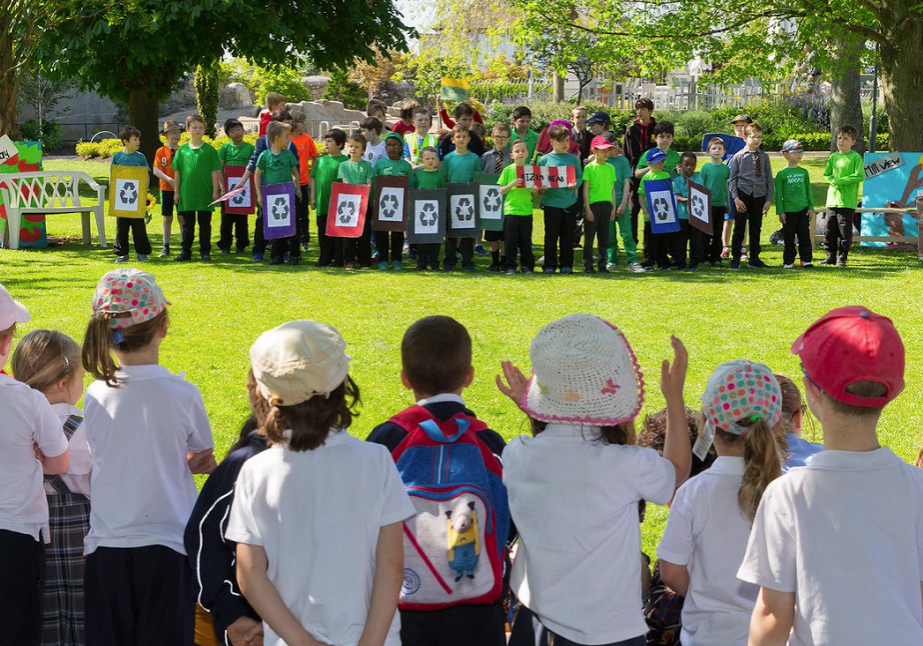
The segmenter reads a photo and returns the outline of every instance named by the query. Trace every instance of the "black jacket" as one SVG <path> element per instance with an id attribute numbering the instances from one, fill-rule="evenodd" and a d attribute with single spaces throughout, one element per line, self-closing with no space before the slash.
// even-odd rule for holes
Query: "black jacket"
<path id="1" fill-rule="evenodd" d="M 642 125 L 637 119 L 627 130 L 624 137 L 624 142 L 623 151 L 630 164 L 632 170 L 635 170 L 640 159 L 644 152 L 654 147 L 656 143 L 653 132 L 656 122 L 652 117 L 650 121 L 647 125 Z"/>

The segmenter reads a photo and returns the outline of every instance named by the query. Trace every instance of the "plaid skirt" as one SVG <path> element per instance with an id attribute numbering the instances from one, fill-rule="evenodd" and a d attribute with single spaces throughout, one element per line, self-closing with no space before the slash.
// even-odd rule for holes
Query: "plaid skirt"
<path id="1" fill-rule="evenodd" d="M 51 542 L 46 551 L 46 572 L 42 640 L 42 646 L 81 646 L 85 643 L 84 632 L 84 576 L 85 558 L 83 554 L 85 537 L 89 530 L 90 503 L 84 495 L 71 493 L 61 494 L 47 494 L 49 509 Z"/>

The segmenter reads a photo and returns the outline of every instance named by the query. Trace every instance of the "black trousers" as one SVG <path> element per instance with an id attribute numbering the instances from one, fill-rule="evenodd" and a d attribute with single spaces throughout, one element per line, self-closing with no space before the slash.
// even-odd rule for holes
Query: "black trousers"
<path id="1" fill-rule="evenodd" d="M 376 244 L 379 254 L 379 261 L 402 262 L 402 251 L 404 243 L 404 233 L 400 231 L 374 231 Z"/>
<path id="2" fill-rule="evenodd" d="M 457 238 L 447 237 L 445 247 L 444 268 L 448 270 L 454 268 L 457 263 L 456 251 L 460 252 L 462 265 L 466 269 L 474 266 L 473 260 L 474 254 L 475 238 Z"/>
<path id="3" fill-rule="evenodd" d="M 535 261 L 532 246 L 533 215 L 505 215 L 504 220 L 504 237 L 505 259 L 504 269 L 515 269 L 517 265 L 517 254 L 519 257 L 519 267 L 534 270 Z"/>
<path id="4" fill-rule="evenodd" d="M 799 255 L 802 262 L 813 262 L 813 252 L 811 243 L 810 220 L 806 208 L 800 211 L 785 214 L 785 222 L 782 227 L 784 241 L 783 258 L 784 265 L 793 264 L 796 257 L 796 236 Z"/>
<path id="5" fill-rule="evenodd" d="M 574 257 L 574 235 L 576 227 L 576 217 L 579 207 L 579 203 L 566 208 L 544 206 L 544 255 L 545 259 L 544 268 L 553 270 L 562 267 L 572 268 Z M 558 256 L 558 248 L 560 244 L 560 263 Z"/>
<path id="6" fill-rule="evenodd" d="M 182 218 L 182 234 L 181 243 L 183 253 L 191 254 L 192 247 L 195 237 L 196 218 L 198 218 L 200 251 L 202 255 L 209 255 L 211 251 L 212 219 L 212 211 L 184 211 L 179 213 Z M 262 223 L 260 220 L 259 228 L 261 229 Z"/>
<path id="7" fill-rule="evenodd" d="M 681 268 L 687 267 L 687 248 L 689 245 L 691 228 L 688 219 L 678 219 L 680 227 L 680 231 L 671 234 L 673 239 L 670 250 L 670 254 L 673 264 Z"/>
<path id="8" fill-rule="evenodd" d="M 146 230 L 146 223 L 144 218 L 134 218 L 116 217 L 116 235 L 113 250 L 116 256 L 126 256 L 129 254 L 128 239 L 130 230 L 136 254 L 149 255 L 152 249 Z"/>
<path id="9" fill-rule="evenodd" d="M 44 545 L 27 534 L 0 529 L 0 552 L 4 558 L 3 572 L 0 576 L 0 627 L 0 646 L 36 646 L 40 643 L 43 617 L 42 611 L 44 592 Z"/>
<path id="10" fill-rule="evenodd" d="M 303 198 L 300 202 L 296 200 L 296 217 L 298 220 L 301 242 L 306 245 L 310 243 L 310 225 L 309 208 L 310 184 L 300 186 Z"/>
<path id="11" fill-rule="evenodd" d="M 592 268 L 594 260 L 594 239 L 600 256 L 597 262 L 599 269 L 604 269 L 607 263 L 607 252 L 609 244 L 608 237 L 609 225 L 613 204 L 609 202 L 597 202 L 589 204 L 593 217 L 593 223 L 585 219 L 584 226 L 584 237 L 583 260 L 584 268 Z"/>
<path id="12" fill-rule="evenodd" d="M 411 245 L 416 247 L 417 255 L 417 269 L 428 269 L 439 270 L 439 254 L 440 244 L 430 243 L 428 244 L 421 244 Z"/>
<path id="13" fill-rule="evenodd" d="M 669 257 L 669 253 L 672 248 L 675 233 L 669 233 L 653 234 L 650 221 L 645 221 L 644 225 L 645 247 L 649 252 L 645 261 L 645 266 L 652 266 L 656 265 L 663 269 L 668 269 L 671 265 Z"/>
<path id="14" fill-rule="evenodd" d="M 218 248 L 224 251 L 230 251 L 233 242 L 236 234 L 236 251 L 241 252 L 250 245 L 248 226 L 248 216 L 239 214 L 229 214 L 225 213 L 225 207 L 222 203 L 221 215 L 220 234 L 219 240 L 217 244 Z"/>
<path id="15" fill-rule="evenodd" d="M 285 253 L 289 254 L 290 258 L 301 258 L 301 245 L 302 221 L 296 217 L 295 219 L 296 229 L 295 235 L 283 238 L 271 239 L 270 254 L 271 259 L 282 259 Z"/>
<path id="16" fill-rule="evenodd" d="M 639 228 L 639 214 L 641 211 L 641 205 L 638 190 L 640 184 L 640 180 L 632 176 L 630 181 L 631 191 L 630 209 L 632 232 L 634 236 L 634 240 L 637 242 L 641 240 L 638 234 Z M 642 262 L 647 261 L 648 257 L 647 242 L 646 236 L 644 239 L 644 246 Z M 636 170 L 632 167 L 632 173 Z"/>
<path id="17" fill-rule="evenodd" d="M 760 243 L 761 229 L 763 217 L 763 208 L 766 201 L 766 196 L 756 197 L 740 192 L 738 196 L 744 203 L 746 207 L 746 213 L 737 212 L 734 219 L 734 225 L 732 237 L 731 259 L 739 259 L 741 254 L 745 232 L 749 223 L 749 257 L 751 261 L 758 259 L 761 249 Z"/>
<path id="18" fill-rule="evenodd" d="M 488 605 L 462 605 L 432 612 L 400 611 L 402 646 L 506 646 L 505 619 L 502 604 L 496 603 Z"/>
<path id="19" fill-rule="evenodd" d="M 347 262 L 357 259 L 361 266 L 367 266 L 371 264 L 371 217 L 367 213 L 362 234 L 357 238 L 344 238 L 344 258 Z"/>
<path id="20" fill-rule="evenodd" d="M 722 206 L 711 206 L 711 216 L 714 223 L 713 235 L 709 237 L 703 234 L 704 253 L 703 251 L 702 261 L 708 261 L 713 263 L 720 262 L 723 245 L 722 233 L 725 221 L 725 215 L 726 207 Z"/>
<path id="21" fill-rule="evenodd" d="M 827 261 L 834 259 L 846 261 L 852 243 L 853 229 L 853 221 L 856 209 L 836 207 L 829 210 L 833 213 L 828 215 L 825 228 L 825 240 L 827 247 Z"/>
<path id="22" fill-rule="evenodd" d="M 344 255 L 344 250 L 343 239 L 326 235 L 326 227 L 328 214 L 322 214 L 318 212 L 316 218 L 318 230 L 318 238 L 320 249 L 318 264 L 320 266 L 327 266 L 331 264 L 342 266 Z"/>
<path id="23" fill-rule="evenodd" d="M 557 635 L 542 625 L 537 615 L 533 614 L 527 607 L 521 605 L 514 622 L 508 646 L 585 646 Z M 646 642 L 644 634 L 637 637 L 607 644 L 600 646 L 645 646 Z"/>
<path id="24" fill-rule="evenodd" d="M 163 646 L 167 645 L 192 646 L 194 634 L 194 608 L 195 600 L 192 575 L 187 557 L 165 546 L 148 546 L 136 548 L 99 548 L 87 557 L 85 586 L 86 602 L 86 646 Z"/>

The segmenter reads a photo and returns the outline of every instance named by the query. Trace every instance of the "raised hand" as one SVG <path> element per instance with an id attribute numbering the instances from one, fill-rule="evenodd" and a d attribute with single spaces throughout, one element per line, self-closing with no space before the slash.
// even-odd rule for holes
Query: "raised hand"
<path id="1" fill-rule="evenodd" d="M 499 390 L 511 399 L 519 407 L 527 388 L 529 380 L 525 377 L 521 370 L 515 366 L 509 361 L 503 361 L 501 365 L 503 372 L 503 376 L 496 374 L 496 383 Z"/>

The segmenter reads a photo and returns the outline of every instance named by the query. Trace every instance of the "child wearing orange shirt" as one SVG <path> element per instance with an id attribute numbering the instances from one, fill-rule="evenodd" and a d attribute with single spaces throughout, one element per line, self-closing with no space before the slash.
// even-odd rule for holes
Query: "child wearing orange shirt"
<path id="1" fill-rule="evenodd" d="M 303 195 L 310 195 L 310 172 L 314 161 L 318 156 L 318 151 L 312 137 L 305 131 L 306 121 L 306 114 L 299 110 L 292 110 L 291 132 L 290 139 L 297 149 L 300 177 L 299 181 Z M 296 203 L 296 216 L 298 220 L 298 228 L 302 232 L 301 245 L 304 253 L 308 253 L 309 249 L 310 236 L 309 225 L 310 221 L 309 212 L 309 200 L 304 199 Z"/>
<path id="2" fill-rule="evenodd" d="M 166 140 L 166 144 L 156 151 L 153 167 L 153 173 L 159 180 L 160 199 L 162 206 L 161 212 L 163 219 L 163 247 L 158 256 L 162 258 L 171 255 L 169 246 L 173 220 L 174 198 L 174 178 L 175 172 L 171 167 L 173 157 L 178 147 L 181 135 L 184 129 L 176 120 L 166 120 L 164 124 L 162 134 Z"/>

